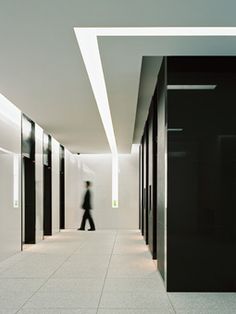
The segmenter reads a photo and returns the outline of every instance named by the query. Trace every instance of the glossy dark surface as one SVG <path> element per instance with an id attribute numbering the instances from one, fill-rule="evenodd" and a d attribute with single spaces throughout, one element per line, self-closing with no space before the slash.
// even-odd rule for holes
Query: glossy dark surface
<path id="1" fill-rule="evenodd" d="M 153 103 L 152 104 L 149 113 L 149 117 L 147 122 L 149 127 L 148 128 L 148 138 L 149 144 L 148 148 L 149 150 L 148 155 L 149 159 L 148 168 L 148 210 L 149 232 L 149 248 L 154 259 L 156 258 L 156 219 L 155 215 L 156 207 L 154 204 L 154 192 L 156 195 L 156 191 L 154 191 L 154 178 L 156 178 L 156 174 L 154 170 L 154 155 L 153 157 L 154 149 L 153 136 L 154 132 L 154 128 Z"/>
<path id="2" fill-rule="evenodd" d="M 63 146 L 61 144 L 60 147 L 60 186 L 60 229 L 65 229 L 65 150 Z"/>
<path id="3" fill-rule="evenodd" d="M 44 186 L 43 190 L 44 194 L 44 235 L 52 235 L 52 171 L 51 166 L 52 162 L 51 143 L 51 136 L 44 134 L 44 180 L 43 178 Z"/>
<path id="4" fill-rule="evenodd" d="M 217 89 L 209 91 L 168 91 L 168 129 L 172 129 L 168 132 L 168 196 L 167 219 L 167 291 L 236 291 L 236 135 L 236 63 L 235 58 L 205 58 L 179 58 L 170 59 L 168 63 L 168 82 L 172 84 L 217 84 Z M 175 132 L 173 129 L 184 129 Z"/>
<path id="5" fill-rule="evenodd" d="M 22 117 L 22 154 L 22 180 L 23 190 L 22 201 L 23 199 L 22 208 L 24 220 L 23 224 L 24 228 L 24 237 L 23 242 L 26 244 L 34 244 L 36 240 L 36 193 L 35 170 L 35 125 L 33 121 L 23 114 Z"/>
<path id="6" fill-rule="evenodd" d="M 140 174 L 140 179 L 141 191 L 140 195 L 141 213 L 141 219 L 140 223 L 141 227 L 141 232 L 144 237 L 144 228 L 145 230 L 144 223 L 144 148 L 143 150 L 144 140 L 142 136 L 142 139 L 140 147 L 140 167 L 141 165 Z"/>
<path id="7" fill-rule="evenodd" d="M 142 178 L 141 183 L 143 187 L 141 196 L 142 200 L 142 213 L 141 218 L 142 232 L 152 254 L 153 259 L 158 259 L 158 267 L 164 280 L 165 277 L 165 209 L 165 188 L 166 140 L 166 61 L 164 60 L 159 74 L 157 78 L 157 85 L 153 95 L 147 120 L 145 126 L 141 143 L 141 163 L 140 161 Z"/>

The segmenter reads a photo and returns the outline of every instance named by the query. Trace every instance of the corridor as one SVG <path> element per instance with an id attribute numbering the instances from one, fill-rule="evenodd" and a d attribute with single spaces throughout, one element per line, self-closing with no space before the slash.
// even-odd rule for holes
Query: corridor
<path id="1" fill-rule="evenodd" d="M 29 246 L 25 251 L 10 258 L 0 264 L 0 313 L 8 314 L 15 313 L 36 313 L 52 314 L 56 313 L 103 314 L 126 314 L 205 313 L 236 313 L 236 295 L 232 293 L 223 294 L 209 293 L 166 293 L 163 284 L 139 231 L 134 230 L 126 231 L 110 231 L 80 232 L 71 230 L 58 233 L 34 246 Z"/>

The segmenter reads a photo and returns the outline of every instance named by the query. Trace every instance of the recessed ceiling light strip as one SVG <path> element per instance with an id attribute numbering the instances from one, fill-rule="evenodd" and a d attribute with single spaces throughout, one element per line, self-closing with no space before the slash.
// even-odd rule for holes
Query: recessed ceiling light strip
<path id="1" fill-rule="evenodd" d="M 76 28 L 74 29 L 76 33 L 82 31 L 88 35 L 92 34 L 97 37 L 98 36 L 141 36 L 148 37 L 152 36 L 157 37 L 169 36 L 173 37 L 190 36 L 188 37 L 199 36 L 236 36 L 236 27 L 132 27 L 128 28 L 124 27 L 99 28 L 91 28 Z"/>
<path id="2" fill-rule="evenodd" d="M 75 33 L 77 38 L 80 49 L 93 91 L 105 131 L 109 144 L 112 153 L 117 153 L 117 148 L 112 121 L 108 99 L 103 70 L 98 46 L 96 33 L 92 31 L 88 32 L 87 30 L 83 29 L 76 29 Z"/>

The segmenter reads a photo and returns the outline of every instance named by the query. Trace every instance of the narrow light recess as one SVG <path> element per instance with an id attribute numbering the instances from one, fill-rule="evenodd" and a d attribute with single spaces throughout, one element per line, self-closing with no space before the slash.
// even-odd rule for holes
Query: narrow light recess
<path id="1" fill-rule="evenodd" d="M 167 89 L 170 90 L 213 90 L 215 89 L 217 85 L 208 85 L 204 84 L 206 85 L 167 85 Z"/>
<path id="2" fill-rule="evenodd" d="M 94 95 L 105 131 L 109 144 L 112 153 L 117 153 L 117 147 L 114 132 L 108 99 L 103 70 L 99 50 L 97 40 L 96 32 L 91 28 L 89 32 L 87 29 L 75 29 L 75 32 L 80 49 L 89 78 Z"/>
<path id="3" fill-rule="evenodd" d="M 89 35 L 96 36 L 94 37 L 101 36 L 130 36 L 151 37 L 149 36 L 158 37 L 180 37 L 208 36 L 236 36 L 236 27 L 125 27 L 97 28 L 89 27 L 85 28 L 79 27 L 74 27 L 76 33 L 83 32 Z"/>
<path id="4" fill-rule="evenodd" d="M 114 208 L 118 208 L 119 204 L 118 199 L 118 154 L 112 154 L 112 207 Z"/>
<path id="5" fill-rule="evenodd" d="M 182 132 L 183 130 L 183 128 L 170 128 L 169 127 L 168 132 Z"/>
<path id="6" fill-rule="evenodd" d="M 13 206 L 14 208 L 18 208 L 19 206 L 19 158 L 18 154 L 14 154 L 13 159 Z"/>
<path id="7" fill-rule="evenodd" d="M 112 160 L 118 165 L 117 147 L 114 132 L 108 99 L 106 87 L 102 65 L 98 46 L 97 37 L 102 36 L 120 36 L 165 37 L 192 37 L 197 36 L 201 37 L 208 36 L 206 37 L 219 36 L 236 36 L 236 27 L 133 27 L 129 28 L 125 27 L 97 28 L 89 28 L 75 27 L 74 30 L 89 78 L 96 101 L 111 151 L 112 155 L 116 156 Z M 112 172 L 112 176 L 118 178 L 118 166 L 114 166 Z M 113 193 L 118 195 L 118 185 L 115 184 L 116 180 L 112 180 L 113 184 L 113 190 L 117 189 L 117 191 Z"/>

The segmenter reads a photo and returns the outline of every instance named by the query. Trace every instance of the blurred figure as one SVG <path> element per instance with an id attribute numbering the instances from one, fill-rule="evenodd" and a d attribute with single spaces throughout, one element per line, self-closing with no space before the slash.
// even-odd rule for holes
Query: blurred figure
<path id="1" fill-rule="evenodd" d="M 95 225 L 92 217 L 90 212 L 92 208 L 91 203 L 91 192 L 89 188 L 91 185 L 92 184 L 88 181 L 85 182 L 86 191 L 84 197 L 83 204 L 82 202 L 82 207 L 84 210 L 83 218 L 82 219 L 80 228 L 76 229 L 79 230 L 85 230 L 85 229 L 86 222 L 87 218 L 90 224 L 90 229 L 87 230 L 90 231 L 94 231 L 95 229 Z"/>

